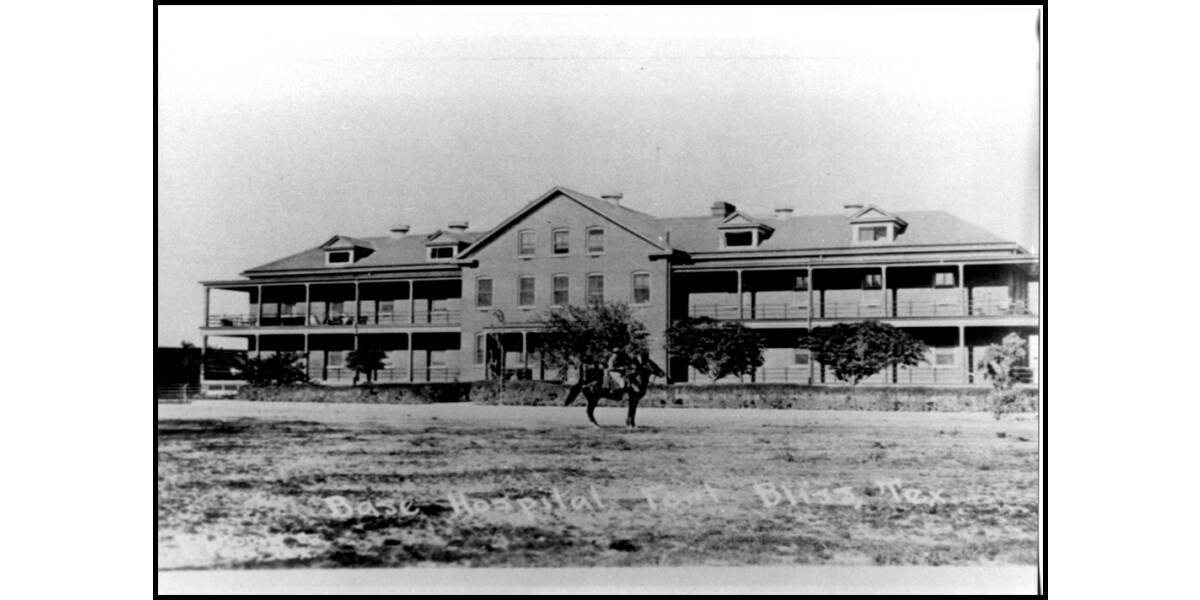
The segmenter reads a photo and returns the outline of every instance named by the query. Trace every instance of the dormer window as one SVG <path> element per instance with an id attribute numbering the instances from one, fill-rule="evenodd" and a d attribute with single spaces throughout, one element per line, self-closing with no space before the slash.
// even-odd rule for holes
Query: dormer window
<path id="1" fill-rule="evenodd" d="M 326 253 L 326 265 L 332 265 L 347 264 L 351 263 L 353 259 L 352 255 L 352 251 L 346 250 L 342 251 L 332 251 Z"/>
<path id="2" fill-rule="evenodd" d="M 907 224 L 904 220 L 888 213 L 873 205 L 869 205 L 864 208 L 859 205 L 848 205 L 848 207 L 858 211 L 850 217 L 850 223 L 852 227 L 852 240 L 854 244 L 878 244 L 895 242 L 898 236 L 905 231 Z"/>
<path id="3" fill-rule="evenodd" d="M 751 231 L 745 231 L 743 232 L 726 232 L 724 235 L 725 247 L 753 247 L 756 245 L 755 240 L 755 232 Z"/>
<path id="4" fill-rule="evenodd" d="M 442 246 L 438 247 L 429 247 L 429 260 L 445 260 L 454 258 L 455 254 L 455 246 Z"/>
<path id="5" fill-rule="evenodd" d="M 874 226 L 868 227 L 864 226 L 858 228 L 858 242 L 865 242 L 886 241 L 889 237 L 888 230 L 889 226 Z"/>

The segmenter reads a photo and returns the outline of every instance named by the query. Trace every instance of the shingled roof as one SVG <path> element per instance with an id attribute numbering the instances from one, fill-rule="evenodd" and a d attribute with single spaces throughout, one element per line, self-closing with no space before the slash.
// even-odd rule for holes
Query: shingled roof
<path id="1" fill-rule="evenodd" d="M 385 237 L 351 238 L 339 236 L 343 239 L 352 239 L 374 250 L 371 254 L 355 262 L 352 266 L 356 268 L 367 267 L 386 267 L 435 264 L 427 260 L 426 241 L 428 235 L 412 234 L 401 237 Z M 318 269 L 327 268 L 324 245 L 244 271 L 250 274 L 279 271 Z M 472 243 L 486 232 L 454 232 L 442 231 L 444 235 L 449 234 L 465 243 Z"/>

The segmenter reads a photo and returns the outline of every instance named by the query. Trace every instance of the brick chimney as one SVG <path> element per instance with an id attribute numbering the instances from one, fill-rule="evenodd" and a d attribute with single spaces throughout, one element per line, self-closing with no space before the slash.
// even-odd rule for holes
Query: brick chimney
<path id="1" fill-rule="evenodd" d="M 615 192 L 611 192 L 613 193 L 608 193 L 601 196 L 602 199 L 619 206 L 621 201 L 623 198 L 623 193 Z"/>
<path id="2" fill-rule="evenodd" d="M 730 203 L 722 201 L 716 201 L 711 207 L 711 213 L 713 217 L 725 218 L 737 210 L 736 206 Z"/>
<path id="3" fill-rule="evenodd" d="M 448 224 L 447 227 L 452 230 L 460 232 L 467 230 L 469 226 L 469 221 L 456 221 Z"/>
<path id="4" fill-rule="evenodd" d="M 402 224 L 397 226 L 391 230 L 393 237 L 402 237 L 408 234 L 410 226 L 406 224 Z"/>
<path id="5" fill-rule="evenodd" d="M 777 220 L 786 220 L 790 218 L 794 210 L 793 207 L 787 207 L 781 206 L 775 208 L 774 212 Z"/>

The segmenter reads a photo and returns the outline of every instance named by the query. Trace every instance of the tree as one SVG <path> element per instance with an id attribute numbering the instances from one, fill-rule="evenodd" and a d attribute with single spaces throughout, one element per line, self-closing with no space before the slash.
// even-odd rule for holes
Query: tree
<path id="1" fill-rule="evenodd" d="M 626 303 L 591 303 L 587 307 L 567 306 L 553 310 L 539 319 L 544 326 L 541 338 L 541 352 L 548 367 L 564 372 L 568 367 L 581 367 L 602 370 L 613 347 L 630 357 L 639 356 L 648 351 L 649 332 L 643 323 L 631 313 Z"/>
<path id="2" fill-rule="evenodd" d="M 1018 397 L 1012 390 L 1016 382 L 1015 367 L 1027 356 L 1026 343 L 1017 333 L 1010 333 L 998 344 L 990 344 L 979 361 L 979 368 L 984 371 L 984 376 L 992 381 L 993 387 L 992 397 L 993 413 L 996 419 L 1000 418 L 1002 413 L 1006 411 L 1008 406 L 1016 402 Z"/>
<path id="3" fill-rule="evenodd" d="M 385 367 L 384 362 L 386 356 L 383 351 L 376 349 L 361 349 L 348 352 L 346 359 L 346 367 L 354 370 L 355 374 L 352 382 L 352 386 L 357 384 L 360 374 L 365 375 L 366 381 L 369 383 L 374 380 L 375 372 Z"/>
<path id="4" fill-rule="evenodd" d="M 265 357 L 248 358 L 245 362 L 243 377 L 253 386 L 279 385 L 308 382 L 308 376 L 304 367 L 296 364 L 304 358 L 302 354 L 287 352 L 282 352 Z"/>
<path id="5" fill-rule="evenodd" d="M 831 368 L 838 379 L 855 385 L 863 379 L 893 366 L 916 366 L 925 360 L 928 348 L 925 343 L 890 325 L 872 320 L 854 323 L 838 323 L 831 326 L 814 328 L 809 334 L 807 345 L 818 362 Z"/>
<path id="6" fill-rule="evenodd" d="M 684 358 L 688 365 L 709 376 L 714 382 L 728 375 L 742 375 L 751 373 L 763 364 L 763 354 L 764 342 L 758 333 L 736 322 L 722 322 L 706 317 L 688 318 L 679 321 L 666 331 L 666 348 L 672 354 Z"/>

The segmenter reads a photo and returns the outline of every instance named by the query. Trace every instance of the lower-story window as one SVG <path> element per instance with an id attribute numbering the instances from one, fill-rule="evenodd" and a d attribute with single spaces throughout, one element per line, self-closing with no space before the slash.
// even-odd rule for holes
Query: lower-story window
<path id="1" fill-rule="evenodd" d="M 934 356 L 933 362 L 935 367 L 954 367 L 957 363 L 957 348 L 936 348 L 933 350 Z"/>
<path id="2" fill-rule="evenodd" d="M 479 365 L 483 365 L 485 358 L 485 353 L 486 347 L 485 334 L 479 333 L 475 335 L 474 350 L 474 364 Z"/>
<path id="3" fill-rule="evenodd" d="M 344 366 L 344 351 L 328 351 L 327 365 L 330 367 L 340 367 Z"/>
<path id="4" fill-rule="evenodd" d="M 796 349 L 794 353 L 794 359 L 793 364 L 797 366 L 810 366 L 811 352 L 807 349 Z"/>

